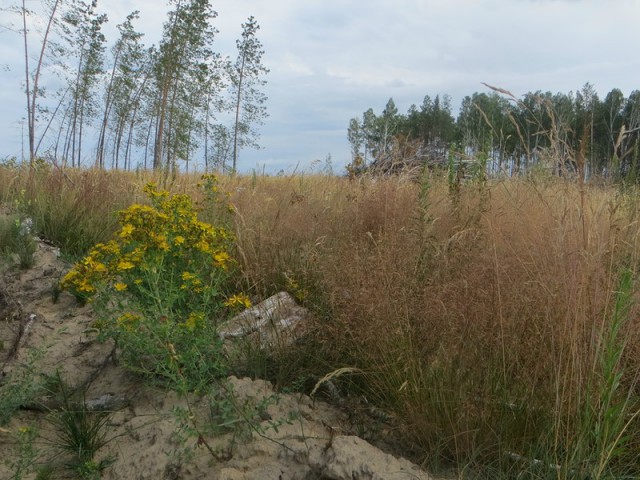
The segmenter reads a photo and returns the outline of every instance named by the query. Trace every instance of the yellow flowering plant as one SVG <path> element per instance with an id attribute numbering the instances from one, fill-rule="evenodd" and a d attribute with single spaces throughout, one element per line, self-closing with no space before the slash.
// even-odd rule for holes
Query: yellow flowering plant
<path id="1" fill-rule="evenodd" d="M 144 190 L 150 201 L 150 205 L 136 204 L 119 213 L 120 228 L 113 240 L 93 247 L 85 258 L 74 266 L 61 281 L 61 287 L 70 291 L 81 301 L 92 303 L 101 315 L 99 326 L 103 335 L 117 340 L 124 365 L 135 371 L 172 381 L 188 378 L 193 380 L 188 388 L 198 388 L 194 384 L 213 375 L 222 375 L 221 345 L 217 333 L 217 319 L 223 318 L 231 310 L 251 305 L 245 295 L 232 292 L 231 281 L 235 266 L 231 253 L 234 238 L 226 229 L 200 221 L 190 196 L 160 190 L 153 184 L 147 184 Z M 211 196 L 211 179 L 205 182 Z"/>

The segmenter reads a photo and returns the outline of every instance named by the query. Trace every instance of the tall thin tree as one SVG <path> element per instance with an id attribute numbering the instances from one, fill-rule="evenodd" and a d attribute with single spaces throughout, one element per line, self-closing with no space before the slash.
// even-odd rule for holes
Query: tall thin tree
<path id="1" fill-rule="evenodd" d="M 79 2 L 77 6 L 65 14 L 63 19 L 66 27 L 67 41 L 71 43 L 75 55 L 78 60 L 74 76 L 70 81 L 72 85 L 70 103 L 68 107 L 70 111 L 64 151 L 65 159 L 71 158 L 72 166 L 80 166 L 82 155 L 83 130 L 87 122 L 97 113 L 96 86 L 103 69 L 104 53 L 106 39 L 102 31 L 103 24 L 107 22 L 107 15 L 96 13 L 97 1 L 93 0 L 91 3 Z"/>
<path id="2" fill-rule="evenodd" d="M 22 31 L 24 48 L 25 86 L 27 109 L 27 116 L 29 147 L 29 159 L 31 163 L 36 159 L 37 152 L 35 140 L 36 124 L 36 104 L 39 93 L 39 83 L 46 49 L 47 49 L 50 33 L 54 24 L 54 20 L 60 4 L 60 0 L 56 0 L 52 3 L 42 41 L 38 58 L 34 73 L 31 68 L 29 57 L 29 31 L 27 27 L 27 18 L 30 12 L 26 7 L 26 0 L 22 0 L 22 6 L 21 11 L 23 27 Z"/>
<path id="3" fill-rule="evenodd" d="M 97 167 L 104 167 L 105 145 L 108 123 L 115 101 L 119 96 L 120 104 L 124 103 L 129 104 L 131 95 L 132 85 L 135 81 L 143 55 L 143 51 L 139 41 L 143 34 L 135 31 L 132 21 L 139 18 L 139 12 L 135 11 L 128 15 L 125 22 L 117 26 L 121 36 L 116 42 L 112 50 L 113 56 L 113 64 L 109 80 L 106 86 L 102 119 L 99 132 L 96 160 Z"/>
<path id="4" fill-rule="evenodd" d="M 204 76 L 198 74 L 204 69 L 208 68 L 208 63 L 213 55 L 210 46 L 217 31 L 211 26 L 211 20 L 218 15 L 212 10 L 209 0 L 172 0 L 176 7 L 169 15 L 169 19 L 165 26 L 155 66 L 157 127 L 155 134 L 153 167 L 157 169 L 164 167 L 175 169 L 175 163 L 181 149 L 188 144 L 187 133 L 173 129 L 183 128 L 188 131 L 191 123 L 181 116 L 194 114 L 197 109 L 193 109 L 193 102 L 201 102 L 198 98 L 189 95 L 195 81 L 200 81 Z"/>
<path id="5" fill-rule="evenodd" d="M 235 115 L 233 132 L 232 170 L 236 172 L 239 149 L 245 146 L 257 146 L 256 140 L 258 135 L 252 125 L 261 124 L 267 113 L 265 104 L 267 97 L 259 89 L 267 83 L 262 77 L 270 71 L 262 63 L 263 52 L 261 43 L 256 36 L 259 26 L 252 15 L 242 26 L 242 36 L 236 43 L 238 51 L 238 55 L 234 64 L 230 66 L 231 91 L 235 102 Z"/>

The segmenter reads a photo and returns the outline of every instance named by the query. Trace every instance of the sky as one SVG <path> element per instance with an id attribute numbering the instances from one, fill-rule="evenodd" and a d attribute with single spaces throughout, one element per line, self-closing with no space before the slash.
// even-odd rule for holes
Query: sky
<path id="1" fill-rule="evenodd" d="M 213 0 L 213 8 L 219 13 L 213 24 L 219 30 L 213 49 L 234 57 L 235 41 L 241 34 L 241 24 L 252 14 L 261 27 L 257 34 L 265 50 L 263 62 L 270 71 L 265 88 L 269 116 L 260 130 L 260 150 L 242 150 L 238 167 L 241 172 L 311 171 L 325 166 L 330 155 L 334 173 L 342 173 L 350 158 L 347 130 L 350 118 L 361 116 L 369 107 L 379 114 L 391 97 L 402 114 L 413 104 L 420 105 L 425 95 L 450 94 L 456 117 L 461 99 L 476 92 L 490 92 L 483 82 L 509 90 L 517 97 L 536 90 L 567 93 L 578 90 L 589 81 L 602 98 L 615 87 L 627 95 L 640 87 L 640 55 L 636 54 L 640 39 L 640 0 L 367 0 Z M 21 36 L 5 28 L 0 28 L 0 159 L 10 155 L 21 156 L 22 127 L 25 111 L 22 85 L 24 70 Z M 137 29 L 146 33 L 143 41 L 147 46 L 159 42 L 168 7 L 163 0 L 99 0 L 98 7 L 110 17 L 106 36 L 115 41 L 115 27 L 134 9 L 141 11 Z M 10 24 L 9 13 L 0 11 L 0 24 Z M 13 4 L 16 0 L 0 0 L 0 8 Z M 27 0 L 33 5 L 40 0 Z"/>

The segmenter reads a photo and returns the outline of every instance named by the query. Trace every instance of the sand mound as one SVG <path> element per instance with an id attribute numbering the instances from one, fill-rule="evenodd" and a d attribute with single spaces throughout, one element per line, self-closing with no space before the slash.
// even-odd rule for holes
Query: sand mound
<path id="1" fill-rule="evenodd" d="M 14 269 L 5 272 L 0 281 L 0 355 L 1 383 L 8 384 L 18 373 L 35 375 L 59 373 L 68 385 L 85 391 L 86 409 L 107 408 L 110 412 L 106 426 L 107 444 L 99 450 L 96 460 L 108 459 L 111 463 L 102 473 L 102 478 L 111 479 L 428 479 L 428 475 L 409 462 L 383 452 L 362 439 L 347 434 L 345 412 L 308 396 L 276 393 L 267 381 L 231 377 L 219 385 L 219 394 L 180 397 L 175 393 L 145 385 L 117 365 L 112 342 L 97 342 L 91 307 L 78 305 L 72 296 L 63 292 L 54 304 L 55 286 L 67 267 L 55 247 L 39 242 L 35 267 L 25 271 Z M 55 449 L 45 440 L 55 438 L 53 427 L 46 420 L 49 410 L 59 408 L 55 399 L 42 397 L 25 403 L 0 430 L 0 449 L 4 462 L 0 462 L 0 479 L 13 477 L 20 454 L 16 440 L 20 427 L 35 427 L 40 434 L 34 444 L 38 451 L 37 463 L 24 478 L 36 478 L 37 465 L 62 463 L 60 456 L 54 457 Z"/>

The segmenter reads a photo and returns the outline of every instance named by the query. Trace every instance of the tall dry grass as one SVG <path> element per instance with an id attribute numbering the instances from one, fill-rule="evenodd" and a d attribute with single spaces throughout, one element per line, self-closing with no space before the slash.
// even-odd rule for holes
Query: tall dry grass
<path id="1" fill-rule="evenodd" d="M 248 282 L 265 292 L 285 287 L 290 279 L 325 313 L 321 327 L 324 342 L 306 355 L 320 356 L 334 367 L 353 366 L 366 372 L 366 392 L 399 415 L 416 454 L 429 461 L 492 465 L 499 471 L 535 469 L 534 475 L 548 476 L 605 474 L 614 465 L 637 468 L 636 384 L 638 337 L 637 309 L 631 309 L 619 334 L 612 336 L 613 308 L 624 268 L 636 273 L 638 262 L 637 200 L 633 192 L 587 187 L 567 181 L 507 180 L 483 188 L 468 184 L 453 202 L 444 180 L 432 179 L 427 197 L 420 201 L 420 185 L 401 179 L 362 179 L 356 182 L 325 178 L 265 179 L 233 198 L 238 210 L 240 249 Z M 611 417 L 619 406 L 630 419 L 611 434 Z M 598 446 L 615 450 L 615 458 L 607 458 L 605 470 Z M 602 374 L 620 372 L 621 384 L 612 385 Z M 616 364 L 608 371 L 602 366 L 605 359 Z"/>
<path id="2" fill-rule="evenodd" d="M 299 174 L 287 177 L 237 177 L 221 179 L 221 190 L 231 193 L 242 285 L 258 299 L 286 288 L 317 314 L 312 336 L 280 357 L 256 359 L 254 374 L 265 374 L 282 385 L 308 385 L 334 368 L 355 367 L 364 373 L 343 384 L 393 413 L 399 422 L 406 452 L 432 466 L 454 465 L 474 471 L 477 478 L 552 478 L 602 478 L 640 474 L 637 376 L 640 369 L 640 333 L 635 280 L 640 262 L 640 205 L 636 189 L 589 185 L 541 177 L 466 184 L 452 192 L 445 179 L 428 175 L 419 182 L 402 177 L 349 179 Z M 12 202 L 24 189 L 45 235 L 54 231 L 57 241 L 81 251 L 85 244 L 105 239 L 113 230 L 113 211 L 139 200 L 140 185 L 154 178 L 110 172 L 46 172 L 34 182 L 28 173 L 0 169 L 1 199 Z M 183 176 L 166 186 L 199 198 L 196 176 Z M 219 211 L 203 211 L 203 218 L 218 219 Z"/>
<path id="3" fill-rule="evenodd" d="M 134 203 L 143 203 L 147 201 L 141 188 L 147 183 L 153 182 L 173 192 L 200 194 L 197 185 L 199 175 L 189 175 L 173 178 L 154 172 L 136 172 L 108 171 L 96 169 L 63 169 L 39 162 L 34 169 L 26 165 L 0 166 L 0 201 L 7 208 L 20 211 L 30 216 L 35 223 L 35 228 L 42 237 L 59 246 L 65 254 L 75 257 L 82 255 L 92 246 L 109 238 L 117 228 L 117 212 Z"/>
<path id="4" fill-rule="evenodd" d="M 121 173 L 92 170 L 61 170 L 43 164 L 35 168 L 20 166 L 12 168 L 0 168 L 0 200 L 31 218 L 39 235 L 62 248 L 65 253 L 71 256 L 79 256 L 96 243 L 110 237 L 117 225 L 116 211 L 123 208 L 135 199 L 137 192 L 134 177 Z"/>

